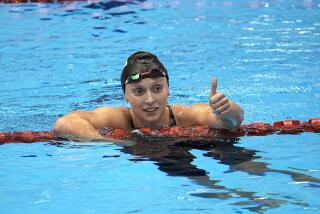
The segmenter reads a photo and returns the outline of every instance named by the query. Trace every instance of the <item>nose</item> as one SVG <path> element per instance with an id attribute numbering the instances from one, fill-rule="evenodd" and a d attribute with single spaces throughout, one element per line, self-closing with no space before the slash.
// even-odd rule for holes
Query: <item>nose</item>
<path id="1" fill-rule="evenodd" d="M 155 101 L 155 99 L 153 93 L 151 91 L 147 91 L 147 93 L 145 95 L 145 103 L 150 104 L 154 103 Z"/>

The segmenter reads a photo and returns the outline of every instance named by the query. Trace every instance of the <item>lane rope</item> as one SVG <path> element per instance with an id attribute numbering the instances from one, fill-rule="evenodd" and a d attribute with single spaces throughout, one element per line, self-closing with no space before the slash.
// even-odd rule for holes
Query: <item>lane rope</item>
<path id="1" fill-rule="evenodd" d="M 188 140 L 203 139 L 209 140 L 247 136 L 262 136 L 274 134 L 297 134 L 305 132 L 311 132 L 320 133 L 320 118 L 313 118 L 306 122 L 301 122 L 298 120 L 285 120 L 276 122 L 272 124 L 266 123 L 254 123 L 246 125 L 242 125 L 236 130 L 232 131 L 220 129 L 213 129 L 206 126 L 180 127 L 163 128 L 156 130 L 148 128 L 144 128 L 136 129 L 131 131 L 117 128 L 113 128 L 107 127 L 100 130 L 100 134 L 106 137 L 106 140 L 114 141 L 125 140 L 135 140 L 154 141 L 174 139 L 184 139 Z M 0 144 L 9 143 L 27 143 L 51 141 L 56 141 L 67 140 L 56 136 L 52 131 L 21 131 L 17 132 L 0 132 Z"/>

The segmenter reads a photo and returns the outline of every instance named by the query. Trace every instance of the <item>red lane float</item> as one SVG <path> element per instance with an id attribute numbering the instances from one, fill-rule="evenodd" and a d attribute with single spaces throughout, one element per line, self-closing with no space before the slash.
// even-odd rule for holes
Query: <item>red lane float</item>
<path id="1" fill-rule="evenodd" d="M 59 138 L 55 136 L 53 132 L 49 131 L 43 131 L 35 132 L 29 131 L 26 131 L 22 132 L 11 132 L 3 133 L 5 132 L 0 132 L 0 143 L 10 143 L 19 142 L 30 143 L 40 141 L 58 140 Z"/>
<path id="2" fill-rule="evenodd" d="M 273 134 L 298 134 L 304 132 L 320 132 L 320 118 L 313 118 L 308 121 L 302 123 L 297 120 L 287 120 L 275 122 L 274 124 L 264 123 L 256 123 L 245 125 L 241 125 L 237 130 L 233 131 L 218 129 L 212 129 L 206 126 L 180 127 L 164 128 L 157 130 L 146 128 L 142 128 L 131 131 L 122 129 L 106 127 L 99 132 L 111 141 L 128 140 L 139 140 L 154 141 L 170 139 L 184 139 L 188 140 L 201 139 L 219 139 L 236 137 L 247 136 L 261 136 Z M 22 132 L 0 132 L 0 144 L 9 143 L 16 143 L 20 142 L 25 143 L 29 143 L 43 141 L 60 141 L 64 139 L 58 137 L 51 131 L 34 132 L 30 131 L 26 131 Z"/>

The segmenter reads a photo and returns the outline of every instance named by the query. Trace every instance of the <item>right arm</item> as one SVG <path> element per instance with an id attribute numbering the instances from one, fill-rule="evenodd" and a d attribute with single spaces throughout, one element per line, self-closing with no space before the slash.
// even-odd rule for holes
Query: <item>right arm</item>
<path id="1" fill-rule="evenodd" d="M 104 140 L 105 138 L 99 133 L 100 129 L 106 127 L 123 128 L 127 128 L 128 124 L 126 116 L 125 111 L 122 107 L 112 108 L 114 107 L 101 107 L 89 112 L 83 111 L 75 111 L 68 114 L 58 119 L 53 129 L 54 133 L 58 136 L 74 140 Z"/>

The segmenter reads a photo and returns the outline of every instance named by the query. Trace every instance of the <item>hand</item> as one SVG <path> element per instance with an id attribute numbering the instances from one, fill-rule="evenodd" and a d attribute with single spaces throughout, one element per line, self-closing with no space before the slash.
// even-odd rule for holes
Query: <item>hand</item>
<path id="1" fill-rule="evenodd" d="M 212 82 L 210 95 L 209 100 L 209 104 L 211 108 L 213 113 L 220 117 L 224 118 L 230 110 L 231 108 L 230 102 L 226 96 L 222 93 L 217 93 L 217 79 L 213 79 Z"/>

